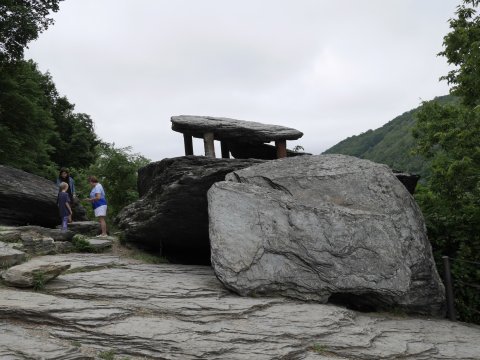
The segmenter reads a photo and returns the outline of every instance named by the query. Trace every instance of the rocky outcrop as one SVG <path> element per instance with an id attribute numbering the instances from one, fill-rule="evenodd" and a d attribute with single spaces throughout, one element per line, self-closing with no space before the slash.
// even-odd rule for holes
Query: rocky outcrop
<path id="1" fill-rule="evenodd" d="M 100 252 L 104 250 L 112 247 L 112 240 L 104 239 L 99 239 L 91 238 L 87 240 L 92 248 L 93 250 L 93 252 Z"/>
<path id="2" fill-rule="evenodd" d="M 56 184 L 43 178 L 11 167 L 0 165 L 0 223 L 7 225 L 39 225 L 47 227 L 53 227 L 59 223 L 59 217 L 56 202 L 58 191 Z"/>
<path id="3" fill-rule="evenodd" d="M 0 241 L 0 268 L 9 267 L 20 263 L 25 260 L 25 253 L 14 248 L 10 244 L 6 243 Z"/>
<path id="4" fill-rule="evenodd" d="M 0 359 L 102 359 L 115 357 L 115 359 L 225 359 L 238 360 L 303 359 L 307 360 L 382 359 L 386 360 L 401 359 L 418 360 L 477 359 L 480 352 L 480 327 L 443 320 L 408 317 L 399 313 L 363 314 L 337 306 L 303 302 L 282 298 L 249 298 L 230 293 L 217 281 L 211 267 L 165 264 L 161 265 L 135 264 L 131 260 L 100 254 L 71 254 L 44 257 L 54 264 L 71 263 L 71 269 L 45 285 L 45 292 L 0 288 L 0 316 L 1 322 Z"/>
<path id="5" fill-rule="evenodd" d="M 61 264 L 51 263 L 41 259 L 40 257 L 25 263 L 11 267 L 2 274 L 3 281 L 10 286 L 25 288 L 34 287 L 42 288 L 48 282 L 67 270 L 70 266 L 70 264 Z"/>
<path id="6" fill-rule="evenodd" d="M 47 227 L 54 227 L 60 223 L 58 208 L 56 203 L 58 192 L 58 188 L 55 183 L 38 176 L 11 167 L 0 165 L 0 224 L 7 225 L 37 225 Z M 85 220 L 85 213 L 83 208 L 83 216 L 79 216 L 78 220 Z M 77 204 L 77 211 L 81 213 L 81 205 Z"/>
<path id="7" fill-rule="evenodd" d="M 95 221 L 75 221 L 73 222 L 68 224 L 68 230 L 73 233 L 77 234 L 90 235 L 97 235 L 101 233 L 101 230 L 99 222 Z"/>
<path id="8" fill-rule="evenodd" d="M 36 233 L 36 232 L 31 231 L 29 232 L 25 232 L 20 235 L 21 236 L 22 250 L 31 255 L 45 255 L 55 253 L 55 242 L 53 238 Z"/>
<path id="9" fill-rule="evenodd" d="M 343 155 L 321 155 L 277 160 L 233 172 L 226 177 L 227 181 L 214 184 L 208 194 L 212 256 L 212 264 L 219 279 L 229 288 L 242 295 L 282 295 L 295 298 L 323 302 L 330 300 L 369 309 L 384 309 L 399 308 L 409 312 L 439 315 L 444 312 L 444 289 L 436 271 L 421 212 L 412 197 L 387 166 Z"/>
<path id="10" fill-rule="evenodd" d="M 420 176 L 416 174 L 412 174 L 403 172 L 397 170 L 393 170 L 394 173 L 397 178 L 407 189 L 412 195 L 414 194 L 417 184 L 420 178 Z"/>
<path id="11" fill-rule="evenodd" d="M 22 234 L 29 233 L 34 233 L 44 237 L 52 238 L 55 241 L 70 241 L 75 233 L 69 230 L 65 232 L 58 229 L 45 228 L 40 226 L 26 226 L 12 227 L 0 227 L 0 241 L 9 242 L 22 242 Z"/>
<path id="12" fill-rule="evenodd" d="M 226 174 L 232 171 L 244 168 L 262 162 L 258 160 L 219 159 L 193 156 L 186 156 L 163 160 L 150 164 L 139 170 L 139 191 L 141 198 L 136 202 L 124 208 L 117 218 L 118 227 L 123 230 L 127 241 L 143 244 L 157 250 L 161 250 L 162 255 L 174 262 L 202 264 L 207 264 L 210 260 L 210 250 L 208 230 L 207 192 L 213 183 L 224 180 Z"/>

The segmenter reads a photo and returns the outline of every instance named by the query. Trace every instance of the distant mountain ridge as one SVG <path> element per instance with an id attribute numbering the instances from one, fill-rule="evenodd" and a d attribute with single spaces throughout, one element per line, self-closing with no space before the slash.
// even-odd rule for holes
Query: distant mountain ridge
<path id="1" fill-rule="evenodd" d="M 418 174 L 424 179 L 428 174 L 428 161 L 422 157 L 410 153 L 416 143 L 412 134 L 412 130 L 416 122 L 415 114 L 421 109 L 421 105 L 395 118 L 376 130 L 369 130 L 359 135 L 352 136 L 342 141 L 325 151 L 324 154 L 341 154 L 354 156 L 386 164 L 392 168 L 398 170 Z M 455 103 L 458 99 L 450 95 L 436 97 L 433 101 L 443 104 Z"/>

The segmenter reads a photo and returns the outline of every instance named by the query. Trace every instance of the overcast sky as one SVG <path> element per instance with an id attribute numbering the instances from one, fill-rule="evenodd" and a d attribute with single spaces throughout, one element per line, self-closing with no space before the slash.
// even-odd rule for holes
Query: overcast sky
<path id="1" fill-rule="evenodd" d="M 122 147 L 127 146 L 153 160 L 184 155 L 182 134 L 171 131 L 170 116 L 183 114 L 218 116 L 289 126 L 304 132 L 303 138 L 287 144 L 291 147 L 298 144 L 316 155 L 349 136 L 377 128 L 426 100 L 448 93 L 448 84 L 437 80 L 449 70 L 444 58 L 435 56 L 442 48 L 443 36 L 449 31 L 448 22 L 460 0 L 118 0 L 64 0 L 54 18 L 56 23 L 29 46 L 26 56 L 35 60 L 42 71 L 49 71 L 60 93 L 76 105 L 76 111 L 89 114 L 94 120 L 97 134 L 104 140 Z M 195 141 L 195 154 L 203 154 L 202 142 Z"/>

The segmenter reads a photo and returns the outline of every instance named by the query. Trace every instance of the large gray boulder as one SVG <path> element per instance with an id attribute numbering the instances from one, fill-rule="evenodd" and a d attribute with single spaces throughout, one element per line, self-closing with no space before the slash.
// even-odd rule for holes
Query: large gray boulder
<path id="1" fill-rule="evenodd" d="M 124 233 L 126 241 L 137 243 L 158 251 L 172 262 L 195 264 L 208 264 L 210 260 L 210 250 L 208 229 L 207 192 L 213 183 L 224 180 L 227 173 L 253 165 L 261 163 L 261 160 L 220 159 L 197 156 L 183 156 L 152 163 L 140 169 L 138 175 L 139 200 L 123 209 L 116 219 L 119 227 Z"/>
<path id="2" fill-rule="evenodd" d="M 343 155 L 320 155 L 276 160 L 231 173 L 225 178 L 229 181 L 214 184 L 208 194 L 212 264 L 217 276 L 225 286 L 242 295 L 282 295 L 299 299 L 323 302 L 330 300 L 368 309 L 398 308 L 411 312 L 438 315 L 444 313 L 444 289 L 436 270 L 422 215 L 413 198 L 387 166 Z"/>
<path id="3" fill-rule="evenodd" d="M 54 182 L 18 169 L 2 165 L 0 165 L 0 224 L 7 225 L 37 225 L 45 227 L 54 227 L 60 223 L 60 219 L 57 204 L 58 187 Z M 85 209 L 76 201 L 74 205 L 74 214 L 77 220 L 86 220 L 85 213 Z"/>
<path id="4" fill-rule="evenodd" d="M 0 224 L 11 225 L 38 225 L 48 227 L 52 227 L 56 225 L 60 222 L 56 201 L 58 192 L 58 188 L 55 183 L 38 176 L 11 167 L 0 165 Z"/>

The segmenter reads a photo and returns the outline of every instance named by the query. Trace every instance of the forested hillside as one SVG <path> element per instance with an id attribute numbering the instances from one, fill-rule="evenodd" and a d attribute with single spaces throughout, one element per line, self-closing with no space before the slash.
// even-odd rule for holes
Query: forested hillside
<path id="1" fill-rule="evenodd" d="M 413 136 L 412 131 L 416 123 L 415 116 L 421 108 L 420 107 L 410 110 L 390 121 L 380 128 L 373 130 L 369 130 L 359 135 L 352 136 L 342 141 L 324 152 L 326 154 L 341 154 L 350 155 L 386 164 L 395 169 L 421 175 L 423 179 L 426 178 L 429 170 L 429 161 L 422 156 L 413 154 L 412 151 L 414 149 L 416 142 Z M 434 98 L 434 102 L 441 104 L 454 104 L 459 100 L 451 95 Z"/>

